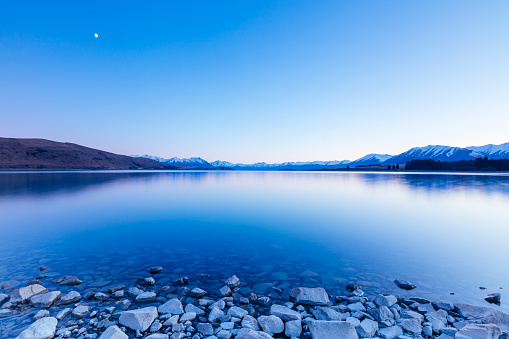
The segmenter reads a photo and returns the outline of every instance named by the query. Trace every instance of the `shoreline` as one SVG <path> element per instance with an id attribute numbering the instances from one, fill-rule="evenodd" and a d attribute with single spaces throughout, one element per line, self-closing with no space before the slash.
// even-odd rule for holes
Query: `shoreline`
<path id="1" fill-rule="evenodd" d="M 40 274 L 25 287 L 12 289 L 7 283 L 0 287 L 0 338 L 62 338 L 99 339 L 130 338 L 212 339 L 329 338 L 363 338 L 380 337 L 388 339 L 399 338 L 507 338 L 509 331 L 509 314 L 491 307 L 445 302 L 395 294 L 382 294 L 366 297 L 361 285 L 348 284 L 344 290 L 338 292 L 326 291 L 322 286 L 304 287 L 296 286 L 280 289 L 267 282 L 264 294 L 233 274 L 218 284 L 207 284 L 208 275 L 200 275 L 200 281 L 194 281 L 186 276 L 170 279 L 159 279 L 162 267 L 147 268 L 146 274 L 123 285 L 103 286 L 95 281 L 96 288 L 83 294 L 76 291 L 84 278 L 67 276 L 56 278 L 45 274 L 46 268 L 41 266 Z M 411 282 L 395 280 L 395 284 L 404 292 L 416 288 Z"/>

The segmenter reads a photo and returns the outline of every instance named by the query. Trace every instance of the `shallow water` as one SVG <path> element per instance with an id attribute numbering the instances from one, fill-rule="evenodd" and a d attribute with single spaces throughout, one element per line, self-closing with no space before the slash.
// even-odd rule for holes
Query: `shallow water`
<path id="1" fill-rule="evenodd" d="M 38 275 L 40 265 L 48 266 L 46 287 L 52 284 L 50 279 L 64 275 L 78 276 L 84 283 L 74 289 L 80 291 L 105 289 L 116 284 L 132 285 L 139 276 L 147 276 L 147 267 L 161 264 L 165 269 L 158 277 L 158 285 L 181 275 L 188 275 L 191 281 L 201 273 L 220 280 L 234 273 L 253 284 L 270 282 L 283 290 L 301 285 L 326 287 L 330 293 L 341 294 L 346 283 L 359 283 L 370 296 L 380 292 L 394 292 L 437 300 L 488 305 L 483 299 L 487 293 L 502 292 L 502 309 L 508 310 L 503 288 L 509 288 L 509 271 L 506 263 L 509 256 L 509 175 L 489 175 L 420 173 L 300 172 L 110 172 L 0 172 L 0 284 L 8 280 L 12 287 L 23 286 Z M 409 293 L 394 286 L 393 279 L 406 279 L 418 286 Z M 194 284 L 206 289 L 208 283 L 197 277 Z M 319 274 L 306 277 L 305 270 Z"/>

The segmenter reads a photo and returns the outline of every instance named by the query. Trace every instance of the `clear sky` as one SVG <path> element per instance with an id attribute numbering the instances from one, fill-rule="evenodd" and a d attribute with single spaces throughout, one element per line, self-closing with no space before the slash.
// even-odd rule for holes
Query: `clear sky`
<path id="1" fill-rule="evenodd" d="M 428 0 L 404 1 L 351 0 L 289 1 L 67 1 L 3 1 L 0 5 L 0 137 L 36 137 L 72 142 L 121 154 L 149 154 L 167 157 L 199 156 L 209 161 L 268 162 L 356 159 L 368 153 L 400 153 L 412 147 L 433 144 L 464 146 L 509 142 L 509 1 Z"/>

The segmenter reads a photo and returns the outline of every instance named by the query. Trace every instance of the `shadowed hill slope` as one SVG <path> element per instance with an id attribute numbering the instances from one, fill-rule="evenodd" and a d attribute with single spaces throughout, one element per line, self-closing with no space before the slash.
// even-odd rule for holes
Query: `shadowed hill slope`
<path id="1" fill-rule="evenodd" d="M 177 169 L 177 167 L 167 165 L 154 160 L 143 158 L 133 158 L 128 156 L 116 154 L 86 147 L 75 144 L 58 142 L 42 139 L 4 138 L 0 138 L 0 168 L 23 169 L 162 169 Z"/>

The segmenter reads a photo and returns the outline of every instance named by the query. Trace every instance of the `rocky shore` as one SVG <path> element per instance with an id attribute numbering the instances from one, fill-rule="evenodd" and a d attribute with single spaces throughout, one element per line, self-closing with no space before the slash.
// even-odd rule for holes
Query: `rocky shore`
<path id="1" fill-rule="evenodd" d="M 216 279 L 203 284 L 209 277 L 203 274 L 197 282 L 185 276 L 156 282 L 163 267 L 152 267 L 147 270 L 146 275 L 124 285 L 97 287 L 95 291 L 79 292 L 77 287 L 83 282 L 77 277 L 64 276 L 43 284 L 45 267 L 41 267 L 41 274 L 34 280 L 27 282 L 25 287 L 11 288 L 7 282 L 0 287 L 0 337 L 26 339 L 74 338 L 87 339 L 116 339 L 139 338 L 162 339 L 229 339 L 310 338 L 316 339 L 397 338 L 485 339 L 507 338 L 509 333 L 509 314 L 492 308 L 458 303 L 454 304 L 397 294 L 380 294 L 370 297 L 366 297 L 361 285 L 348 284 L 342 291 L 329 291 L 319 286 L 278 288 L 269 283 L 252 286 L 235 275 L 220 281 Z M 416 288 L 411 282 L 396 280 L 395 284 L 403 291 Z M 29 316 L 30 322 L 17 331 L 15 324 Z M 500 295 L 491 296 L 489 302 L 500 302 Z"/>

